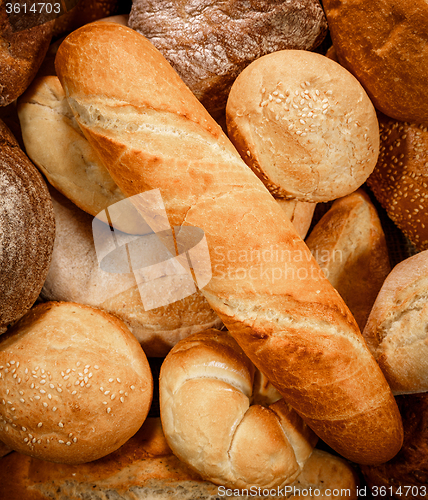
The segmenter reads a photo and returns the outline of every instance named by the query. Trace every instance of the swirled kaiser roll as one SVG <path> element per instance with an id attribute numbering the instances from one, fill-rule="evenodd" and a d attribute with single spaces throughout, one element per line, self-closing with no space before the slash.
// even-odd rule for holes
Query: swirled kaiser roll
<path id="1" fill-rule="evenodd" d="M 166 438 L 174 454 L 208 480 L 232 488 L 248 488 L 252 486 L 267 488 L 282 487 L 293 482 L 301 472 L 316 443 L 317 438 L 292 408 L 282 398 L 265 407 L 251 402 L 258 397 L 257 391 L 253 392 L 254 376 L 254 367 L 231 336 L 226 332 L 210 330 L 203 333 L 193 335 L 179 342 L 170 352 L 162 365 L 160 377 L 160 407 L 162 423 Z"/>
<path id="2" fill-rule="evenodd" d="M 0 439 L 9 447 L 22 453 L 45 460 L 62 463 L 77 464 L 92 461 L 111 453 L 118 448 L 137 432 L 147 416 L 152 398 L 153 384 L 151 372 L 145 354 L 124 323 L 115 317 L 95 308 L 67 302 L 48 302 L 35 307 L 29 312 L 0 339 Z"/>
<path id="3" fill-rule="evenodd" d="M 221 129 L 184 84 L 159 52 L 141 35 L 123 26 L 99 22 L 79 29 L 68 36 L 59 49 L 56 60 L 57 73 L 79 125 L 119 187 L 128 196 L 159 188 L 171 224 L 203 228 L 210 253 L 213 279 L 203 288 L 203 294 L 247 355 L 322 439 L 346 457 L 356 462 L 381 463 L 396 454 L 402 442 L 402 424 L 395 401 L 383 375 L 364 343 L 354 319 L 338 294 L 328 282 L 282 210 L 252 171 L 247 167 Z"/>
<path id="4" fill-rule="evenodd" d="M 0 334 L 6 330 L 7 326 L 20 318 L 29 310 L 36 300 L 44 283 L 51 260 L 55 235 L 55 221 L 51 199 L 43 178 L 21 149 L 8 128 L 0 121 Z"/>

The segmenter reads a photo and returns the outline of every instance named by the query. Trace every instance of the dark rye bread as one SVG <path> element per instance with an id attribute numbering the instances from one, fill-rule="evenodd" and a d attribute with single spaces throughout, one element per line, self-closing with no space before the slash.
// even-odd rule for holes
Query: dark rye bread
<path id="1" fill-rule="evenodd" d="M 0 106 L 5 106 L 9 104 L 22 94 L 31 82 L 40 66 L 49 46 L 52 36 L 54 21 L 43 22 L 43 16 L 32 14 L 34 21 L 30 26 L 19 25 L 19 21 L 29 20 L 28 15 L 23 14 L 14 25 L 11 25 L 10 20 L 6 12 L 6 2 L 1 2 L 0 7 Z M 39 21 L 43 24 L 35 25 Z"/>
<path id="2" fill-rule="evenodd" d="M 52 203 L 45 183 L 41 175 L 22 151 L 8 128 L 0 120 L 0 334 L 4 332 L 9 324 L 17 320 L 30 309 L 41 291 L 51 259 L 55 234 L 55 223 Z"/>
<path id="3" fill-rule="evenodd" d="M 427 125 L 396 121 L 379 113 L 380 147 L 378 162 L 367 183 L 380 203 L 387 212 L 389 216 L 419 250 L 428 250 L 428 130 Z"/>
<path id="4" fill-rule="evenodd" d="M 246 2 L 227 1 L 217 2 L 206 0 L 195 2 L 184 0 L 173 2 L 166 0 L 134 0 L 128 25 L 149 39 L 171 64 L 180 76 L 211 114 L 215 116 L 220 115 L 224 110 L 231 85 L 241 71 L 254 60 L 266 54 L 283 49 L 297 49 L 310 50 L 318 46 L 323 40 L 327 31 L 327 25 L 320 3 L 316 0 L 253 0 Z"/>

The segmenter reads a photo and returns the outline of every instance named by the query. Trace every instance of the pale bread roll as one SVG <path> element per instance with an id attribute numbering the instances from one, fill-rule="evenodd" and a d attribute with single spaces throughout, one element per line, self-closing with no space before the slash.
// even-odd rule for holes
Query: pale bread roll
<path id="1" fill-rule="evenodd" d="M 244 69 L 235 81 L 229 94 L 226 112 L 228 135 L 245 161 L 276 197 L 292 198 L 308 202 L 326 202 L 351 193 L 363 184 L 375 167 L 379 149 L 379 132 L 375 110 L 366 93 L 354 76 L 329 58 L 313 52 L 293 50 L 277 51 L 258 59 Z"/>
<path id="2" fill-rule="evenodd" d="M 328 279 L 340 294 L 352 312 L 361 330 L 363 329 L 380 289 L 391 269 L 385 237 L 376 209 L 365 192 L 361 188 L 354 193 L 335 201 L 329 210 L 316 225 L 306 240 L 306 243 Z"/>
<path id="3" fill-rule="evenodd" d="M 44 300 L 54 300 L 71 301 L 97 307 L 117 316 L 125 323 L 140 343 L 148 356 L 165 356 L 172 346 L 187 335 L 213 327 L 221 327 L 221 321 L 198 290 L 195 294 L 169 305 L 150 310 L 145 310 L 137 285 L 136 279 L 132 273 L 116 274 L 105 271 L 100 267 L 95 250 L 92 229 L 92 217 L 82 211 L 58 192 L 50 188 L 56 219 L 56 236 L 51 264 L 41 294 Z M 170 277 L 156 279 L 159 287 L 168 286 Z M 143 245 L 140 252 L 146 251 Z"/>
<path id="4" fill-rule="evenodd" d="M 281 209 L 254 173 L 247 167 L 220 128 L 157 50 L 142 36 L 130 29 L 110 23 L 94 23 L 71 33 L 62 44 L 56 56 L 56 69 L 70 105 L 82 130 L 123 192 L 131 197 L 144 192 L 143 198 L 161 194 L 168 219 L 173 226 L 183 225 L 203 229 L 210 253 L 212 278 L 203 288 L 204 295 L 247 355 L 323 440 L 340 453 L 356 462 L 378 463 L 389 459 L 399 450 L 402 440 L 402 424 L 393 396 L 379 368 L 367 348 L 352 316 L 341 298 L 323 275 L 309 251 Z"/>
<path id="5" fill-rule="evenodd" d="M 152 401 L 153 383 L 150 367 L 143 351 L 124 323 L 115 317 L 97 309 L 73 303 L 51 302 L 37 305 L 0 339 L 0 393 L 4 403 L 0 405 L 0 439 L 11 448 L 34 457 L 55 462 L 77 464 L 95 460 L 114 451 L 134 435 L 146 418 Z"/>
<path id="6" fill-rule="evenodd" d="M 48 463 L 16 453 L 11 454 L 0 461 L 0 496 L 9 500 L 49 500 L 60 495 L 68 500 L 80 500 L 85 496 L 97 498 L 106 498 L 113 495 L 118 500 L 151 500 L 214 500 L 231 493 L 203 479 L 173 455 L 166 442 L 159 418 L 148 418 L 136 435 L 117 451 L 95 462 L 78 466 Z M 357 482 L 351 466 L 340 458 L 319 450 L 314 450 L 302 473 L 290 487 L 292 494 L 288 491 L 286 496 L 291 500 L 332 500 L 336 499 L 356 500 Z M 238 500 L 267 500 L 278 497 L 266 496 L 265 492 L 256 489 L 251 492 L 238 492 L 232 497 Z M 333 490 L 338 490 L 340 495 L 333 495 Z"/>
<path id="7" fill-rule="evenodd" d="M 398 264 L 387 277 L 381 289 L 374 305 L 363 333 L 368 345 L 384 373 L 394 393 L 399 394 L 423 392 L 428 391 L 428 336 L 426 327 L 428 320 L 428 249 L 407 259 Z"/>

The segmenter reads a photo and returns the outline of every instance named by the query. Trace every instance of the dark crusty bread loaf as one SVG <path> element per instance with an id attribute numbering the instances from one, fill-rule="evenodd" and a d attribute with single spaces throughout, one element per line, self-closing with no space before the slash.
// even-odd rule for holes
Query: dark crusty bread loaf
<path id="1" fill-rule="evenodd" d="M 31 26 L 24 28 L 17 26 L 12 26 L 6 10 L 6 2 L 1 2 L 0 7 L 0 106 L 8 105 L 24 92 L 36 74 L 48 49 L 52 35 L 54 24 L 53 20 L 36 25 L 38 21 L 42 21 L 45 14 L 33 13 L 21 14 L 22 23 L 31 19 Z"/>
<path id="2" fill-rule="evenodd" d="M 385 236 L 376 210 L 369 197 L 363 190 L 359 189 L 354 193 L 335 201 L 330 209 L 320 220 L 307 238 L 306 243 L 330 282 L 340 294 L 352 312 L 361 330 L 363 329 L 378 294 L 388 274 L 391 270 Z"/>
<path id="3" fill-rule="evenodd" d="M 0 334 L 4 332 L 9 324 L 15 321 L 25 314 L 35 302 L 40 292 L 47 274 L 52 254 L 55 235 L 55 223 L 52 203 L 45 183 L 41 175 L 23 152 L 7 127 L 0 120 Z"/>
<path id="4" fill-rule="evenodd" d="M 93 23 L 74 32 L 62 43 L 56 58 L 57 73 L 79 125 L 122 191 L 128 196 L 159 188 L 170 224 L 174 226 L 186 225 L 203 229 L 210 252 L 212 279 L 203 289 L 203 294 L 247 355 L 315 431 L 336 450 L 356 462 L 380 463 L 393 456 L 401 446 L 402 432 L 400 416 L 391 392 L 378 366 L 366 346 L 353 317 L 338 294 L 323 275 L 309 251 L 282 210 L 261 182 L 245 164 L 218 125 L 206 111 L 159 52 L 141 35 L 130 29 L 113 23 Z"/>
<path id="5" fill-rule="evenodd" d="M 428 250 L 428 197 L 427 193 L 428 179 L 428 125 L 397 121 L 379 114 L 380 138 L 380 150 L 377 164 L 367 183 L 380 203 L 386 210 L 389 216 L 419 250 Z"/>
<path id="6" fill-rule="evenodd" d="M 285 49 L 295 49 L 310 50 L 318 46 L 326 36 L 327 28 L 324 14 L 318 0 L 252 0 L 248 2 L 239 2 L 227 0 L 220 3 L 207 0 L 195 2 L 184 0 L 173 2 L 165 0 L 134 0 L 129 19 L 129 26 L 144 35 L 156 46 L 210 113 L 216 116 L 223 112 L 231 85 L 240 72 L 252 61 L 268 53 Z"/>
<path id="7" fill-rule="evenodd" d="M 326 14 L 333 43 L 339 62 L 356 76 L 366 90 L 376 108 L 392 118 L 405 121 L 428 122 L 428 101 L 426 97 L 426 77 L 428 70 L 428 3 L 424 0 L 417 0 L 410 2 L 403 2 L 399 0 L 322 0 Z"/>
<path id="8" fill-rule="evenodd" d="M 198 475 L 173 455 L 167 444 L 158 418 L 148 418 L 137 434 L 117 451 L 95 462 L 77 466 L 49 463 L 14 452 L 0 461 L 0 497 L 9 500 L 46 500 L 54 498 L 65 500 L 102 499 L 112 498 L 119 500 L 214 500 L 225 496 L 227 490 L 219 490 L 217 486 L 201 479 Z M 355 500 L 357 483 L 352 468 L 343 460 L 320 450 L 314 450 L 303 472 L 290 487 L 293 494 L 287 498 L 294 500 L 318 500 L 321 493 L 323 500 Z M 255 488 L 251 495 L 245 492 L 232 496 L 238 500 L 268 500 L 275 497 L 264 494 Z M 320 490 L 318 495 L 308 494 L 309 488 Z M 332 493 L 336 489 L 342 493 L 338 496 Z"/>

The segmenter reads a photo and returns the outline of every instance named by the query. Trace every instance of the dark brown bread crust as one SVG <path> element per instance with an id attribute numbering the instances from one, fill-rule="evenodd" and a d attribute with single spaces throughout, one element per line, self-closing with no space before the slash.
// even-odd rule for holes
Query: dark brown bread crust
<path id="1" fill-rule="evenodd" d="M 389 216 L 419 250 L 428 250 L 428 199 L 426 192 L 428 181 L 428 130 L 426 125 L 398 121 L 379 114 L 380 140 L 380 151 L 377 164 L 367 183 L 380 203 L 386 210 Z"/>
<path id="2" fill-rule="evenodd" d="M 135 0 L 129 18 L 129 26 L 146 36 L 166 58 L 210 113 L 216 116 L 224 110 L 231 85 L 241 71 L 254 60 L 271 52 L 284 49 L 299 49 L 310 50 L 318 46 L 323 40 L 327 31 L 326 20 L 318 0 L 251 0 L 247 2 L 239 2 L 228 0 L 217 2 L 205 0 L 196 3 L 186 0 L 171 2 L 167 0 Z"/>
<path id="3" fill-rule="evenodd" d="M 10 25 L 8 17 L 6 13 L 6 2 L 0 3 L 0 106 L 5 106 L 9 104 L 22 94 L 31 82 L 41 64 L 49 46 L 52 36 L 54 21 L 46 22 L 42 24 L 25 29 L 16 29 Z M 38 14 L 30 14 L 34 17 Z"/>
<path id="4" fill-rule="evenodd" d="M 390 497 L 400 499 L 406 498 L 411 499 L 427 499 L 428 493 L 428 393 L 423 394 L 400 396 L 396 398 L 403 419 L 404 429 L 404 442 L 401 451 L 390 461 L 377 467 L 363 467 L 363 472 L 370 486 L 384 486 L 388 488 L 387 493 Z M 418 486 L 409 490 L 406 486 Z M 399 489 L 401 485 L 401 495 Z"/>
<path id="5" fill-rule="evenodd" d="M 322 0 L 326 14 L 333 43 L 340 63 L 355 75 L 364 87 L 376 108 L 387 115 L 399 120 L 421 122 L 428 121 L 428 101 L 426 97 L 426 77 L 428 69 L 428 3 L 424 0 L 405 2 L 398 0 Z"/>
<path id="6" fill-rule="evenodd" d="M 0 333 L 4 332 L 8 324 L 18 319 L 30 309 L 40 292 L 47 274 L 52 254 L 55 235 L 55 222 L 51 199 L 43 178 L 19 147 L 15 139 L 5 125 L 0 120 L 0 305 Z"/>

